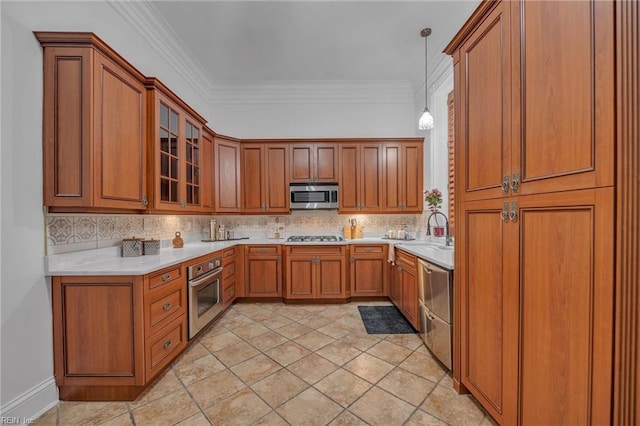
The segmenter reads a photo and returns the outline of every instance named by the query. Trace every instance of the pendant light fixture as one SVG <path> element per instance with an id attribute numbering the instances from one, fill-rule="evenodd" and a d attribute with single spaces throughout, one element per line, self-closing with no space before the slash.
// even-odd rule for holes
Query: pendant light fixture
<path id="1" fill-rule="evenodd" d="M 431 33 L 431 28 L 426 28 L 420 31 L 420 35 L 425 38 L 425 108 L 419 120 L 418 127 L 421 130 L 428 130 L 433 129 L 434 125 L 434 121 L 433 117 L 428 108 L 428 81 L 427 77 L 428 73 L 428 59 L 427 55 L 428 51 L 427 47 L 428 45 L 427 38 Z"/>

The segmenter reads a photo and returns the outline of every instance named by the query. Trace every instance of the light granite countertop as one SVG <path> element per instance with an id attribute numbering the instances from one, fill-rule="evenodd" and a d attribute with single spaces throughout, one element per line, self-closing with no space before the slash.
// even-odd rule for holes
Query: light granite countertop
<path id="1" fill-rule="evenodd" d="M 148 255 L 136 257 L 120 257 L 120 246 L 47 256 L 45 258 L 45 270 L 47 276 L 94 276 L 117 275 L 143 275 L 205 255 L 237 245 L 343 245 L 358 244 L 389 244 L 447 269 L 453 269 L 453 250 L 441 249 L 442 243 L 415 240 L 411 241 L 391 240 L 378 237 L 367 237 L 359 239 L 349 239 L 335 243 L 319 242 L 292 243 L 282 239 L 251 238 L 228 241 L 202 242 L 198 240 L 192 241 L 186 241 L 183 248 L 175 249 L 170 246 L 164 246 L 157 255 Z"/>

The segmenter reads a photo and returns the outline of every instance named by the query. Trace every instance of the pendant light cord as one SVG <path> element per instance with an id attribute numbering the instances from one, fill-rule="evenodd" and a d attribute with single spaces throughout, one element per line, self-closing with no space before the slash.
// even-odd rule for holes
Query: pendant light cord
<path id="1" fill-rule="evenodd" d="M 428 42 L 427 38 L 431 33 L 431 28 L 426 28 L 420 31 L 421 36 L 425 38 L 425 109 L 428 109 Z"/>

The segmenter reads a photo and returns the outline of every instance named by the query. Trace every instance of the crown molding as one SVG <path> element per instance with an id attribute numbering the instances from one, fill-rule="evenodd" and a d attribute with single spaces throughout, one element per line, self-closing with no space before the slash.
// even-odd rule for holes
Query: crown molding
<path id="1" fill-rule="evenodd" d="M 170 66 L 195 90 L 201 93 L 209 93 L 211 89 L 212 78 L 190 49 L 177 35 L 155 7 L 150 0 L 134 1 L 106 0 L 109 5 L 132 27 L 141 35 L 166 62 Z"/>
<path id="2" fill-rule="evenodd" d="M 269 104 L 287 103 L 291 104 L 328 103 L 349 103 L 353 104 L 372 103 L 400 104 L 413 103 L 413 90 L 410 81 L 396 81 L 265 81 L 214 83 L 211 90 L 210 104 Z"/>

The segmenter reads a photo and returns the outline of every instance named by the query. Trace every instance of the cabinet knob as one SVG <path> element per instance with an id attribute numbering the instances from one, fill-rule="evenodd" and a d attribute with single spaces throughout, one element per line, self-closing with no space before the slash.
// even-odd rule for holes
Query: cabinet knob
<path id="1" fill-rule="evenodd" d="M 171 340 L 166 341 L 163 345 L 163 348 L 166 349 L 168 349 L 171 345 L 172 347 L 173 341 Z"/>
<path id="2" fill-rule="evenodd" d="M 167 273 L 162 276 L 162 281 L 165 282 L 170 280 L 171 278 L 171 274 L 169 273 Z"/>
<path id="3" fill-rule="evenodd" d="M 166 311 L 172 307 L 172 302 L 166 302 L 163 306 L 163 310 Z"/>
<path id="4" fill-rule="evenodd" d="M 141 201 L 143 206 L 144 207 L 146 208 L 148 205 L 148 201 L 146 193 L 145 196 L 144 194 Z"/>

